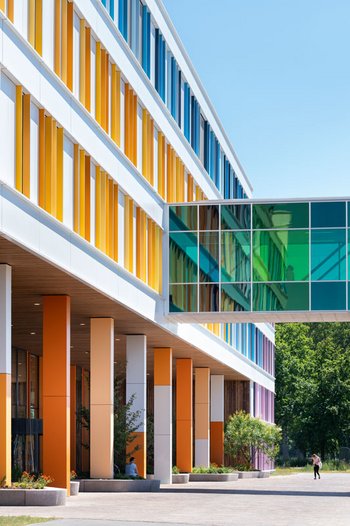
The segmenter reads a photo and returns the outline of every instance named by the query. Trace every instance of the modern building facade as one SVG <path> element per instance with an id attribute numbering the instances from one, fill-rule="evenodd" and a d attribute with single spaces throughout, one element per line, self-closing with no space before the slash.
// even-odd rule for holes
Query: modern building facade
<path id="1" fill-rule="evenodd" d="M 10 480 L 14 469 L 40 470 L 54 477 L 56 486 L 68 487 L 71 468 L 98 478 L 113 478 L 113 414 L 115 374 L 125 374 L 125 401 L 134 395 L 133 407 L 141 414 L 135 441 L 139 447 L 136 456 L 140 474 L 147 474 L 147 422 L 154 421 L 154 474 L 164 482 L 170 482 L 172 464 L 187 472 L 195 465 L 223 464 L 223 419 L 239 408 L 272 423 L 274 419 L 274 328 L 269 324 L 208 322 L 183 324 L 168 317 L 168 204 L 250 198 L 252 189 L 160 0 L 0 0 L 0 427 L 0 479 Z M 80 413 L 89 410 L 89 429 L 81 425 Z M 262 457 L 258 467 L 267 466 Z"/>

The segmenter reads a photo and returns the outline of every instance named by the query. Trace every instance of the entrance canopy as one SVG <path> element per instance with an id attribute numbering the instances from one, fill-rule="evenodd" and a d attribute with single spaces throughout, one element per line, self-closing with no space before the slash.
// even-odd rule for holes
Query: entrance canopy
<path id="1" fill-rule="evenodd" d="M 168 316 L 180 322 L 270 322 L 303 321 L 350 321 L 349 282 L 349 225 L 350 199 L 273 200 L 236 200 L 208 201 L 168 206 L 169 216 L 169 289 Z"/>

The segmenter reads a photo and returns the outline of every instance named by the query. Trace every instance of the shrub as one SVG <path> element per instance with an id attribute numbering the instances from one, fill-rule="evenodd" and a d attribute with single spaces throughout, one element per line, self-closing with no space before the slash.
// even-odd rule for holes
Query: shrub
<path id="1" fill-rule="evenodd" d="M 246 413 L 243 411 L 239 411 L 229 417 L 225 427 L 225 452 L 233 458 L 234 462 L 234 466 L 244 467 L 246 470 L 253 469 L 255 458 L 259 453 L 263 453 L 271 460 L 277 456 L 279 451 L 279 446 L 282 436 L 281 429 L 275 425 L 267 423 Z"/>
<path id="2" fill-rule="evenodd" d="M 177 466 L 173 466 L 172 471 L 173 474 L 180 474 L 180 471 L 178 467 Z"/>
<path id="3" fill-rule="evenodd" d="M 36 477 L 34 474 L 30 475 L 29 473 L 24 471 L 18 481 L 13 483 L 12 487 L 16 488 L 27 489 L 43 489 L 54 480 L 49 476 L 44 474 L 40 474 Z"/>
<path id="4" fill-rule="evenodd" d="M 202 466 L 194 467 L 192 471 L 195 474 L 218 474 L 231 473 L 234 471 L 233 468 L 229 467 L 221 466 L 217 466 L 216 464 L 212 464 L 208 467 Z"/>

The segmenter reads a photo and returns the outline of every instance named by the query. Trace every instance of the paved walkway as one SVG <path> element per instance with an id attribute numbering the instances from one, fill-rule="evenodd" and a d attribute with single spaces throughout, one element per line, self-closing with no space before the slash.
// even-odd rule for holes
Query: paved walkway
<path id="1" fill-rule="evenodd" d="M 0 515 L 26 515 L 46 517 L 55 517 L 63 519 L 51 522 L 52 526 L 178 526 L 192 525 L 231 526 L 235 524 L 246 526 L 350 526 L 350 474 L 322 474 L 321 480 L 314 481 L 311 473 L 263 479 L 240 480 L 230 483 L 191 483 L 187 485 L 163 486 L 159 493 L 81 494 L 77 497 L 69 498 L 65 507 L 25 508 L 14 507 L 0 508 Z"/>

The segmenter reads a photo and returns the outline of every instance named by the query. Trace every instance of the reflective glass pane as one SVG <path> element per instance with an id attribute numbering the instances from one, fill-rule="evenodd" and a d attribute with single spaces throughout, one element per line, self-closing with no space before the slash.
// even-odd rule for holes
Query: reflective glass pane
<path id="1" fill-rule="evenodd" d="M 219 284 L 200 284 L 199 287 L 199 311 L 206 312 L 217 312 L 219 309 Z"/>
<path id="2" fill-rule="evenodd" d="M 290 228 L 309 228 L 309 204 L 307 203 L 280 203 L 258 204 L 253 205 L 253 229 Z"/>
<path id="3" fill-rule="evenodd" d="M 345 202 L 315 202 L 311 204 L 311 228 L 320 227 L 345 227 L 346 225 Z"/>
<path id="4" fill-rule="evenodd" d="M 250 311 L 251 306 L 250 304 L 251 290 L 251 286 L 249 283 L 233 284 L 227 283 L 221 285 L 221 311 L 227 312 L 234 311 Z"/>
<path id="5" fill-rule="evenodd" d="M 219 205 L 203 205 L 199 207 L 199 230 L 219 230 Z"/>
<path id="6" fill-rule="evenodd" d="M 248 205 L 221 205 L 221 228 L 227 230 L 246 229 L 250 229 L 250 217 L 251 205 L 247 204 Z"/>
<path id="7" fill-rule="evenodd" d="M 274 231 L 255 231 L 253 234 L 253 281 L 304 281 L 308 279 L 309 265 L 309 231 L 305 230 L 278 230 Z"/>
<path id="8" fill-rule="evenodd" d="M 250 281 L 251 272 L 250 271 L 251 264 L 250 253 L 250 232 L 246 231 L 230 232 L 221 232 L 221 282 L 245 282 Z"/>
<path id="9" fill-rule="evenodd" d="M 346 310 L 346 282 L 317 282 L 311 284 L 311 304 L 312 310 L 322 310 L 326 311 L 333 310 Z"/>
<path id="10" fill-rule="evenodd" d="M 198 269 L 197 265 L 198 261 L 197 235 L 193 233 L 170 233 L 169 238 L 169 283 L 188 283 L 197 282 L 197 275 Z"/>
<path id="11" fill-rule="evenodd" d="M 323 230 L 311 230 L 311 280 L 346 280 L 346 253 L 345 240 L 346 230 L 327 229 Z"/>
<path id="12" fill-rule="evenodd" d="M 200 266 L 200 282 L 219 282 L 219 232 L 200 232 L 199 236 L 200 244 L 199 264 Z"/>
<path id="13" fill-rule="evenodd" d="M 170 285 L 169 290 L 169 312 L 197 312 L 197 285 Z"/>
<path id="14" fill-rule="evenodd" d="M 292 311 L 309 310 L 309 287 L 308 283 L 273 283 L 269 284 L 263 283 L 258 283 L 253 285 L 253 311 Z"/>
<path id="15" fill-rule="evenodd" d="M 176 231 L 183 230 L 181 231 L 190 230 L 197 230 L 197 206 L 171 206 L 169 210 L 169 227 L 170 231 Z"/>

